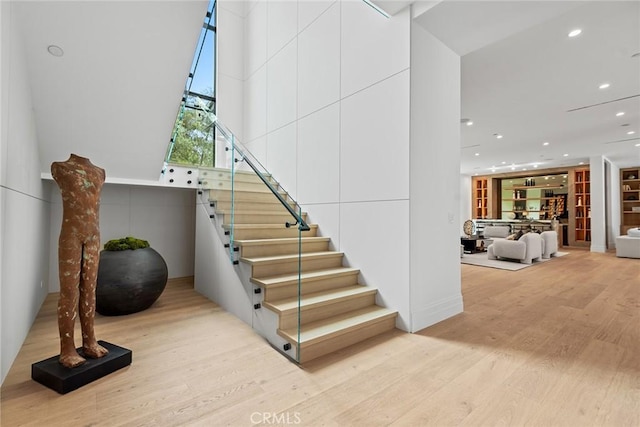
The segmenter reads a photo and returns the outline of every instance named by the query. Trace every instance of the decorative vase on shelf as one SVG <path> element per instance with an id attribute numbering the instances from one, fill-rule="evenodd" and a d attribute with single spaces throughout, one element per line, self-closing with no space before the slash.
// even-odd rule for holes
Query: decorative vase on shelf
<path id="1" fill-rule="evenodd" d="M 577 207 L 578 206 L 582 206 L 582 197 L 578 197 Z"/>

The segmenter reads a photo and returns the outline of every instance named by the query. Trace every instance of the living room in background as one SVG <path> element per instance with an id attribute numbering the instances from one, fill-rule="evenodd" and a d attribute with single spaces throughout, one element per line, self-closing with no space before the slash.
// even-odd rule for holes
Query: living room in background
<path id="1" fill-rule="evenodd" d="M 501 173 L 485 176 L 474 176 L 471 180 L 471 214 L 478 227 L 478 234 L 482 234 L 485 225 L 509 225 L 513 232 L 530 226 L 541 231 L 556 229 L 560 246 L 579 246 L 583 247 L 591 245 L 591 218 L 590 169 L 583 165 L 572 166 L 526 171 L 516 171 L 509 173 Z M 640 179 L 636 185 L 640 185 Z M 484 199 L 486 193 L 486 203 Z"/>

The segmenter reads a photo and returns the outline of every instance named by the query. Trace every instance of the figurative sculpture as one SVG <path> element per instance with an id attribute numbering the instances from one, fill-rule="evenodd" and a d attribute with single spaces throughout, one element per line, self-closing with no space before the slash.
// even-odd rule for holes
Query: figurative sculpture
<path id="1" fill-rule="evenodd" d="M 87 361 L 76 351 L 74 339 L 75 318 L 79 313 L 82 335 L 82 351 L 85 356 L 92 358 L 101 358 L 109 351 L 97 343 L 94 331 L 94 324 L 96 300 L 96 284 L 100 251 L 99 210 L 100 194 L 105 178 L 105 171 L 91 163 L 89 159 L 72 154 L 65 162 L 54 162 L 51 166 L 51 174 L 61 190 L 63 205 L 63 219 L 59 242 L 58 256 L 60 291 L 58 306 L 58 323 L 60 338 L 60 351 L 59 362 L 70 369 L 80 365 Z"/>

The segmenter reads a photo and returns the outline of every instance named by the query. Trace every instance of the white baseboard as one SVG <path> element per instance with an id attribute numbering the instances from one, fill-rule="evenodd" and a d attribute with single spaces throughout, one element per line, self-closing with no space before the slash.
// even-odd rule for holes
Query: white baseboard
<path id="1" fill-rule="evenodd" d="M 419 311 L 411 313 L 411 328 L 410 332 L 414 333 L 427 327 L 440 322 L 458 314 L 463 312 L 463 302 L 462 295 L 460 294 L 453 297 L 446 298 L 433 303 L 426 307 L 421 308 Z"/>

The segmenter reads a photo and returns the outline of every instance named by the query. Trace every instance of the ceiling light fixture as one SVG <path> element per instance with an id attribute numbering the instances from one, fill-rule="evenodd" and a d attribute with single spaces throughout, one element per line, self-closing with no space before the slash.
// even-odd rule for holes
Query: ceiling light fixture
<path id="1" fill-rule="evenodd" d="M 568 157 L 569 155 L 570 154 L 566 153 L 562 155 L 565 157 Z"/>
<path id="2" fill-rule="evenodd" d="M 638 144 L 635 144 L 636 147 L 640 147 L 640 143 L 636 143 Z"/>
<path id="3" fill-rule="evenodd" d="M 549 142 L 543 142 L 543 146 L 548 146 L 549 144 Z"/>
<path id="4" fill-rule="evenodd" d="M 64 52 L 62 48 L 56 45 L 50 45 L 47 47 L 47 51 L 52 55 L 56 57 L 62 57 L 64 54 Z"/>
<path id="5" fill-rule="evenodd" d="M 579 162 L 579 165 L 583 165 L 585 163 L 583 162 Z"/>
<path id="6" fill-rule="evenodd" d="M 506 163 L 506 161 L 502 161 L 501 164 L 505 165 Z"/>
<path id="7" fill-rule="evenodd" d="M 503 135 L 499 134 L 493 134 L 495 135 L 497 139 L 502 139 L 503 137 Z"/>
<path id="8" fill-rule="evenodd" d="M 624 115 L 625 113 L 626 112 L 621 112 L 623 111 L 616 113 L 616 117 L 619 117 Z"/>
<path id="9" fill-rule="evenodd" d="M 533 167 L 536 168 L 539 166 L 536 164 L 534 164 Z"/>
<path id="10" fill-rule="evenodd" d="M 580 29 L 575 29 L 568 33 L 568 37 L 572 38 L 577 36 L 581 34 L 582 30 Z"/>
<path id="11" fill-rule="evenodd" d="M 477 152 L 476 151 L 475 156 L 479 156 L 481 154 Z"/>
<path id="12" fill-rule="evenodd" d="M 602 83 L 599 87 L 599 89 L 606 89 L 610 87 L 610 83 Z"/>
<path id="13" fill-rule="evenodd" d="M 471 126 L 473 125 L 473 121 L 467 121 L 466 124 L 467 126 Z"/>
<path id="14" fill-rule="evenodd" d="M 635 134 L 635 131 L 628 131 L 627 133 L 628 135 L 632 135 Z"/>

